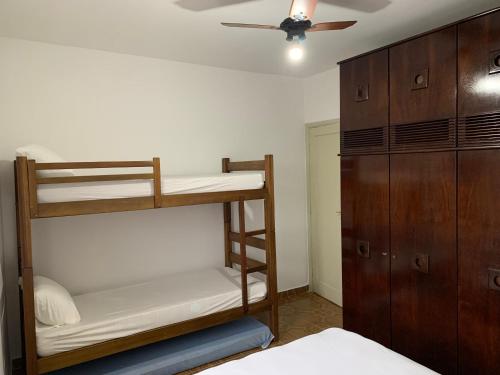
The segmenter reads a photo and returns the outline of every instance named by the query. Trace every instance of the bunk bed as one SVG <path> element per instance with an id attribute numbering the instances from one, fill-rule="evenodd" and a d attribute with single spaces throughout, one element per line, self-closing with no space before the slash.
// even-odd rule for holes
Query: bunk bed
<path id="1" fill-rule="evenodd" d="M 278 339 L 278 308 L 275 241 L 273 156 L 267 154 L 264 160 L 235 162 L 227 158 L 222 159 L 222 175 L 175 178 L 162 176 L 159 157 L 149 161 L 81 162 L 40 163 L 19 155 L 15 162 L 18 247 L 23 343 L 24 356 L 27 375 L 41 374 L 142 346 L 237 319 L 243 316 L 268 311 L 269 326 L 275 338 Z M 155 320 L 154 324 L 145 325 L 126 314 L 120 318 L 129 325 L 121 329 L 121 334 L 109 335 L 105 332 L 92 338 L 78 341 L 78 333 L 89 328 L 85 324 L 103 327 L 108 323 L 99 320 L 95 311 L 85 314 L 85 307 L 98 305 L 105 309 L 99 301 L 112 300 L 106 293 L 122 293 L 126 290 L 147 297 L 147 288 L 165 288 L 169 280 L 155 280 L 149 284 L 107 292 L 84 295 L 77 301 L 86 316 L 80 324 L 49 330 L 38 323 L 35 317 L 31 227 L 33 219 L 129 211 L 207 204 L 223 203 L 225 270 L 219 271 L 223 276 L 208 272 L 205 276 L 217 286 L 223 285 L 223 277 L 238 278 L 237 288 L 221 290 L 225 293 L 223 303 L 217 302 L 218 309 L 206 308 L 193 315 L 180 314 L 179 306 L 174 314 L 166 301 L 152 300 L 169 318 Z M 247 231 L 245 225 L 245 200 L 264 200 L 264 230 Z M 41 175 L 42 171 L 116 169 L 141 168 L 149 169 L 147 173 L 131 173 L 79 175 Z M 247 246 L 263 250 L 266 260 L 262 262 L 247 257 Z M 231 202 L 238 204 L 238 230 L 233 232 Z M 265 274 L 265 282 L 249 275 L 256 272 Z M 60 337 L 73 337 L 69 344 Z M 198 289 L 192 284 L 185 293 Z M 238 244 L 239 252 L 233 251 L 233 243 Z M 141 307 L 128 305 L 130 311 Z M 231 173 L 247 171 L 260 173 Z"/>

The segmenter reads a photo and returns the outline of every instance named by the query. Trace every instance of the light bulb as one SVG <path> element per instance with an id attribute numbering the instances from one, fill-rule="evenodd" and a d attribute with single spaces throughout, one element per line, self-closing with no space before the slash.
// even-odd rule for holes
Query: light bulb
<path id="1" fill-rule="evenodd" d="M 299 61 L 303 58 L 304 52 L 303 48 L 302 47 L 298 45 L 294 45 L 294 46 L 290 48 L 288 52 L 289 58 L 293 61 Z"/>

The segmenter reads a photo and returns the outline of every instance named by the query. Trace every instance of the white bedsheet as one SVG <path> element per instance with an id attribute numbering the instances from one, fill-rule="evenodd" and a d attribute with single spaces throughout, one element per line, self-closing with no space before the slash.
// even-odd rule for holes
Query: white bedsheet
<path id="1" fill-rule="evenodd" d="M 61 184 L 39 185 L 38 190 L 38 203 L 66 202 L 105 199 L 128 198 L 150 196 L 154 194 L 153 184 L 152 180 L 133 180 L 125 181 Z M 258 189 L 263 188 L 264 182 L 263 173 L 256 172 L 233 173 L 225 173 L 208 175 L 190 176 L 162 176 L 161 182 L 163 195 L 199 193 L 224 191 Z"/>
<path id="2" fill-rule="evenodd" d="M 201 372 L 204 375 L 252 375 L 259 374 L 263 375 L 272 374 L 303 375 L 307 374 L 364 375 L 436 375 L 437 373 L 422 366 L 401 355 L 359 335 L 337 328 L 331 328 L 320 333 L 308 336 L 282 346 L 276 347 L 250 355 L 240 360 L 236 360 Z"/>
<path id="3" fill-rule="evenodd" d="M 236 307 L 241 306 L 241 281 L 239 271 L 229 268 L 214 268 L 166 276 L 159 279 L 136 285 L 75 296 L 74 300 L 82 319 L 78 324 L 55 326 L 46 326 L 38 322 L 36 324 L 37 350 L 40 356 L 46 356 L 159 327 L 191 319 Z M 248 275 L 248 288 L 249 302 L 256 302 L 265 298 L 267 292 L 265 283 Z"/>

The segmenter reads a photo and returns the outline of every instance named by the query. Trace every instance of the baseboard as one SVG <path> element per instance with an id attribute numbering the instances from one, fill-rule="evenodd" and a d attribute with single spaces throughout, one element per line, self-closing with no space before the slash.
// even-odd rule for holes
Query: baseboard
<path id="1" fill-rule="evenodd" d="M 289 290 L 283 291 L 278 293 L 279 297 L 279 300 L 287 299 L 294 296 L 306 293 L 309 291 L 309 285 L 306 285 L 306 286 L 295 288 Z"/>

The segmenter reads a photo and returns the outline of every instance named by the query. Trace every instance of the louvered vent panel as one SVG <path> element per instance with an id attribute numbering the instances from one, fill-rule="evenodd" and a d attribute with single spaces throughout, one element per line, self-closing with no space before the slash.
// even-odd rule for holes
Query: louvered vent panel
<path id="1" fill-rule="evenodd" d="M 391 151 L 420 150 L 455 147 L 456 139 L 456 123 L 454 119 L 445 119 L 436 121 L 395 125 L 390 126 L 390 147 Z"/>
<path id="2" fill-rule="evenodd" d="M 344 131 L 341 134 L 341 154 L 358 154 L 378 152 L 386 152 L 388 143 L 387 131 L 387 127 L 377 127 L 379 128 L 362 129 L 358 130 Z"/>
<path id="3" fill-rule="evenodd" d="M 500 145 L 500 111 L 499 113 L 495 113 L 459 118 L 458 127 L 458 133 L 459 145 L 460 147 L 483 146 L 489 146 Z"/>

